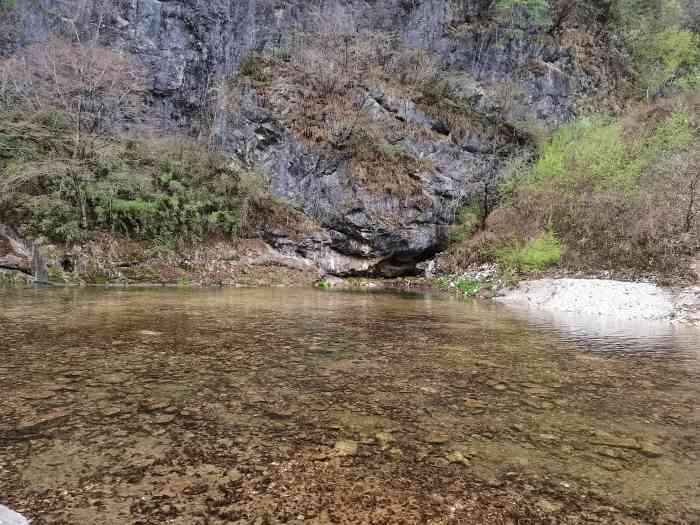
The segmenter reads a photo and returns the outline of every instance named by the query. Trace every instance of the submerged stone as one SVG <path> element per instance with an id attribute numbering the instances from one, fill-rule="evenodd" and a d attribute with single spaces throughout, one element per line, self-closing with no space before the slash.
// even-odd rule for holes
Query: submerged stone
<path id="1" fill-rule="evenodd" d="M 461 452 L 457 451 L 453 451 L 446 456 L 446 459 L 451 463 L 457 463 L 461 464 L 465 466 L 469 466 L 469 461 Z"/>
<path id="2" fill-rule="evenodd" d="M 430 444 L 444 444 L 450 441 L 449 436 L 443 434 L 431 433 L 424 437 L 423 441 Z"/>
<path id="3" fill-rule="evenodd" d="M 155 331 L 149 330 L 141 330 L 138 332 L 142 335 L 148 336 L 152 336 L 154 337 L 162 335 L 162 332 Z"/>
<path id="4" fill-rule="evenodd" d="M 378 443 L 383 450 L 389 448 L 390 445 L 394 440 L 393 436 L 387 432 L 378 432 L 375 437 Z"/>
<path id="5" fill-rule="evenodd" d="M 342 440 L 335 443 L 334 449 L 337 456 L 343 457 L 352 456 L 356 454 L 358 450 L 358 446 L 357 442 L 349 440 Z"/>
<path id="6" fill-rule="evenodd" d="M 651 458 L 656 458 L 661 457 L 664 453 L 662 449 L 653 443 L 649 442 L 646 442 L 641 444 L 639 448 L 639 452 L 644 455 Z"/>
<path id="7" fill-rule="evenodd" d="M 177 418 L 173 415 L 165 414 L 161 415 L 158 415 L 153 418 L 153 422 L 160 425 L 172 423 Z"/>
<path id="8" fill-rule="evenodd" d="M 130 378 L 129 374 L 121 373 L 111 373 L 113 374 L 108 374 L 102 377 L 102 381 L 107 384 L 116 385 L 121 384 L 127 382 Z"/>

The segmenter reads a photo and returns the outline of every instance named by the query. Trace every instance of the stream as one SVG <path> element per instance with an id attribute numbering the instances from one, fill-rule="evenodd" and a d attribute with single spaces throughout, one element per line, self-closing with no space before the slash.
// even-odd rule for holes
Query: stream
<path id="1" fill-rule="evenodd" d="M 700 329 L 661 323 L 611 323 L 604 319 L 545 314 L 436 295 L 329 291 L 309 289 L 87 289 L 0 291 L 0 502 L 32 519 L 32 524 L 355 524 L 432 524 L 637 523 L 700 524 Z"/>

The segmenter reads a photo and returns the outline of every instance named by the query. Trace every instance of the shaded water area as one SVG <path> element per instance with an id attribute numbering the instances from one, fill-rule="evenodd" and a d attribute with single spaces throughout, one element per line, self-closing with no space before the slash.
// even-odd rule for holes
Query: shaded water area
<path id="1" fill-rule="evenodd" d="M 36 524 L 76 524 L 475 523 L 700 523 L 700 337 L 695 330 L 646 323 L 643 327 L 600 326 L 579 318 L 561 319 L 440 297 L 296 290 L 65 290 L 5 292 L 0 297 L 0 502 L 26 514 Z"/>

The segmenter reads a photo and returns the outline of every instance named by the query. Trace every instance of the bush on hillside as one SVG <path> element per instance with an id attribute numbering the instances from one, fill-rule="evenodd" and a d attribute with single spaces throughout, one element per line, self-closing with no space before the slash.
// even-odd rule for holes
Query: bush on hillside
<path id="1" fill-rule="evenodd" d="M 650 99 L 666 86 L 679 78 L 684 78 L 688 71 L 692 71 L 700 65 L 700 41 L 697 34 L 683 25 L 687 18 L 681 5 L 678 0 L 615 0 L 614 9 L 616 26 L 621 33 L 630 52 L 635 66 L 640 94 Z"/>
<path id="2" fill-rule="evenodd" d="M 669 107 L 656 106 L 619 120 L 600 117 L 578 119 L 558 130 L 548 142 L 541 147 L 537 161 L 503 184 L 505 200 L 502 210 L 488 219 L 490 229 L 502 243 L 525 242 L 537 231 L 551 229 L 567 247 L 564 259 L 570 265 L 582 267 L 601 266 L 629 267 L 667 271 L 681 264 L 683 256 L 700 245 L 700 229 L 697 219 L 698 201 L 696 197 L 698 174 L 698 105 L 692 96 Z"/>
<path id="3" fill-rule="evenodd" d="M 93 147 L 78 158 L 72 157 L 74 135 L 59 114 L 26 116 L 0 112 L 0 221 L 24 226 L 26 234 L 33 237 L 42 236 L 54 241 L 71 242 L 79 240 L 94 230 L 105 230 L 141 239 L 164 238 L 198 239 L 208 235 L 231 235 L 240 233 L 246 222 L 250 201 L 264 194 L 264 183 L 258 175 L 197 143 L 182 139 L 163 140 L 86 135 Z"/>
<path id="4" fill-rule="evenodd" d="M 559 263 L 565 250 L 563 245 L 551 231 L 540 234 L 536 237 L 523 244 L 508 245 L 494 250 L 493 256 L 503 269 L 507 271 L 531 272 L 544 270 L 548 267 Z"/>

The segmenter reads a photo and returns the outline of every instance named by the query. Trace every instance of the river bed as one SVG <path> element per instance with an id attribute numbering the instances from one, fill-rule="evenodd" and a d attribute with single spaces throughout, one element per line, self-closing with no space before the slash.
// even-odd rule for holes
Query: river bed
<path id="1" fill-rule="evenodd" d="M 600 326 L 588 319 L 535 315 L 498 305 L 427 295 L 319 291 L 308 289 L 178 290 L 60 289 L 0 293 L 0 501 L 39 524 L 98 524 L 450 523 L 700 523 L 700 331 L 660 324 Z"/>

